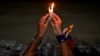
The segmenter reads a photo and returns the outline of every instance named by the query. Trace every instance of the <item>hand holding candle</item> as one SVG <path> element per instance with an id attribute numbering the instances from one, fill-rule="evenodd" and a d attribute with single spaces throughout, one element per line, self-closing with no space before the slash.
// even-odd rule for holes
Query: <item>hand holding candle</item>
<path id="1" fill-rule="evenodd" d="M 51 3 L 48 9 L 48 13 L 49 11 L 48 16 L 49 14 L 48 20 L 51 21 L 53 14 L 54 6 L 55 4 L 53 3 L 55 2 Z M 73 24 L 68 27 L 68 31 L 66 32 L 66 36 L 68 36 L 71 32 L 74 26 L 74 24 Z M 55 14 L 59 19 L 61 22 L 60 18 L 61 17 L 59 17 Z"/>
<path id="2" fill-rule="evenodd" d="M 53 11 L 54 5 L 54 1 L 49 7 L 48 9 L 49 13 L 48 21 L 49 20 L 51 20 Z"/>

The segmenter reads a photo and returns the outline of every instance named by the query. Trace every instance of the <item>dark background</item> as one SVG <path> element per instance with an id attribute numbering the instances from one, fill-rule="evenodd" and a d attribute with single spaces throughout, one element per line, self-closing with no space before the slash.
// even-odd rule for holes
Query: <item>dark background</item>
<path id="1" fill-rule="evenodd" d="M 83 0 L 79 1 L 81 0 L 0 0 L 0 39 L 11 40 L 15 40 L 21 43 L 30 43 L 30 42 L 35 35 L 36 35 L 37 31 L 37 25 L 39 20 L 44 14 L 48 13 L 48 10 L 47 10 L 49 3 L 52 3 L 50 2 L 54 1 L 56 5 L 55 4 L 54 12 L 60 16 L 62 18 L 63 22 L 63 28 L 67 27 L 71 24 L 75 24 L 75 26 L 71 34 L 71 35 L 77 42 L 84 41 L 90 44 L 99 43 L 100 43 L 100 29 L 99 31 L 100 27 L 100 7 L 99 9 L 100 5 L 99 2 L 95 0 L 96 1 Z M 55 42 L 56 40 L 55 36 L 51 27 L 50 25 L 48 31 L 46 34 L 43 40 L 45 42 Z"/>

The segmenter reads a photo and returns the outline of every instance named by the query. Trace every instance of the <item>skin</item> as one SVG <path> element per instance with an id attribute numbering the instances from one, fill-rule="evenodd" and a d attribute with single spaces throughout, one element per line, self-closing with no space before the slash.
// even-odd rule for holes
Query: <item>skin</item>
<path id="1" fill-rule="evenodd" d="M 53 20 L 52 18 L 53 22 L 52 20 L 51 24 L 53 28 L 53 32 L 54 30 L 55 35 L 62 35 L 63 34 L 62 29 L 62 22 L 61 18 L 54 13 L 53 14 Z M 71 49 L 68 44 L 67 41 L 62 42 L 64 43 L 59 43 L 61 52 L 61 56 L 73 56 Z"/>
<path id="2" fill-rule="evenodd" d="M 61 17 L 59 17 L 54 13 L 52 13 L 52 20 L 50 21 L 51 20 L 47 20 L 48 16 L 48 14 L 44 15 L 40 20 L 38 24 L 38 32 L 36 36 L 35 35 L 35 40 L 31 42 L 27 49 L 24 53 L 23 56 L 35 56 L 37 48 L 45 34 L 47 30 L 49 22 L 51 23 L 53 30 L 56 36 L 57 35 L 62 35 L 63 34 L 62 31 L 62 20 L 59 18 Z M 63 41 L 65 42 L 59 44 L 60 46 L 62 56 L 72 56 L 72 52 L 70 48 L 67 43 L 67 41 Z"/>
<path id="3" fill-rule="evenodd" d="M 46 20 L 48 16 L 48 14 L 47 14 L 43 16 L 40 20 L 38 24 L 38 32 L 36 36 L 35 35 L 35 40 L 30 43 L 30 44 L 24 53 L 23 56 L 35 56 L 37 48 L 43 37 L 47 30 L 49 21 L 47 20 Z"/>

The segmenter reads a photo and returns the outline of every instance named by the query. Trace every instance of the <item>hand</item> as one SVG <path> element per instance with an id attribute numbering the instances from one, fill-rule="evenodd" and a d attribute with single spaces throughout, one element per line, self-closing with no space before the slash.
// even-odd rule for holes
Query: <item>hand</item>
<path id="1" fill-rule="evenodd" d="M 58 35 L 62 35 L 63 34 L 62 31 L 62 21 L 59 16 L 57 16 L 54 12 L 52 15 L 52 19 L 51 24 L 53 28 L 55 34 Z"/>
<path id="2" fill-rule="evenodd" d="M 43 37 L 47 30 L 48 26 L 49 20 L 47 20 L 48 16 L 48 14 L 47 14 L 43 16 L 40 20 L 38 24 L 38 32 L 37 36 L 39 37 Z"/>

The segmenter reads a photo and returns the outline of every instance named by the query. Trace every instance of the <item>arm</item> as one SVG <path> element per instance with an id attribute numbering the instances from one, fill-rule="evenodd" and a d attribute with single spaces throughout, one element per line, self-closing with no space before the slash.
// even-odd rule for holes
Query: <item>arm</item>
<path id="1" fill-rule="evenodd" d="M 67 42 L 67 41 L 62 42 L 64 43 L 60 43 L 60 47 L 62 55 L 63 56 L 73 56 L 72 53 L 72 51 Z"/>
<path id="2" fill-rule="evenodd" d="M 38 29 L 38 33 L 35 37 L 35 40 L 30 43 L 30 44 L 24 53 L 23 56 L 35 56 L 37 48 L 38 48 L 38 46 L 40 43 L 43 37 L 46 32 L 48 25 L 49 21 L 45 19 L 49 16 L 47 15 L 46 15 L 42 17 L 39 22 Z"/>
<path id="3" fill-rule="evenodd" d="M 35 40 L 30 43 L 30 44 L 24 53 L 23 56 L 35 56 L 37 48 L 41 40 L 41 37 L 36 36 Z"/>
<path id="4" fill-rule="evenodd" d="M 60 17 L 58 17 L 54 12 L 53 14 L 53 18 L 51 22 L 51 24 L 53 28 L 55 34 L 58 35 L 63 35 L 62 30 L 62 19 L 61 21 Z M 73 56 L 72 53 L 72 52 L 67 42 L 68 41 L 63 41 L 65 42 L 59 43 L 62 56 Z"/>

